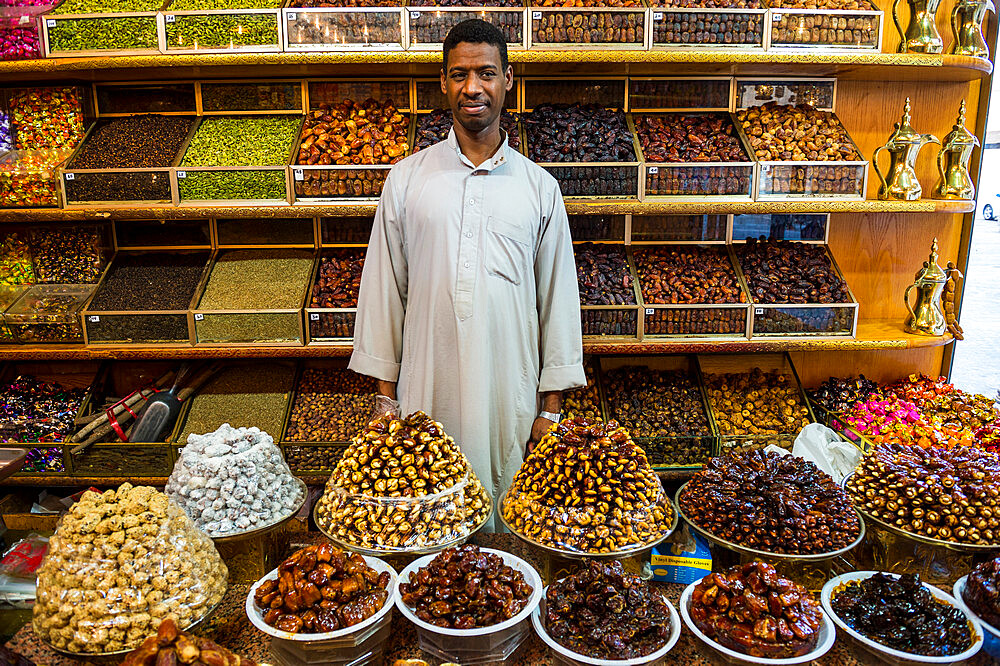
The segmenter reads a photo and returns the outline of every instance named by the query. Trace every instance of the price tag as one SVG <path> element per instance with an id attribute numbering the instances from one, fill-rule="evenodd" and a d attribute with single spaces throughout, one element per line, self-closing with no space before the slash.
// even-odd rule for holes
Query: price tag
<path id="1" fill-rule="evenodd" d="M 166 15 L 165 18 L 165 22 L 168 23 L 174 23 L 175 21 L 175 16 L 173 15 Z"/>
<path id="2" fill-rule="evenodd" d="M 52 19 L 47 19 L 46 22 L 46 26 L 51 28 L 56 26 L 56 20 Z"/>
<path id="3" fill-rule="evenodd" d="M 310 321 L 319 321 L 320 317 L 319 313 L 310 313 Z"/>
<path id="4" fill-rule="evenodd" d="M 31 18 L 27 15 L 22 15 L 19 19 L 19 24 L 22 25 L 26 25 L 30 23 L 31 22 Z"/>
<path id="5" fill-rule="evenodd" d="M 648 173 L 652 175 L 653 174 L 658 174 L 658 167 L 654 166 L 650 166 L 649 168 L 648 166 Z"/>
<path id="6" fill-rule="evenodd" d="M 295 12 L 291 12 L 287 14 L 287 20 L 290 21 L 295 21 L 297 17 L 297 15 Z"/>
<path id="7" fill-rule="evenodd" d="M 299 181 L 304 181 L 304 173 L 302 169 L 294 169 L 293 174 L 294 180 Z"/>
<path id="8" fill-rule="evenodd" d="M 88 316 L 88 322 L 91 323 L 96 323 L 100 322 L 100 316 L 95 315 L 92 315 Z"/>
<path id="9" fill-rule="evenodd" d="M 186 178 L 186 171 L 178 171 L 177 174 L 178 179 L 182 179 Z"/>
<path id="10" fill-rule="evenodd" d="M 755 311 L 755 315 L 763 315 L 764 313 L 764 309 L 762 308 L 756 308 Z"/>
<path id="11" fill-rule="evenodd" d="M 73 173 L 66 173 L 65 176 L 65 180 L 67 181 L 71 181 L 75 180 L 75 174 Z"/>
<path id="12" fill-rule="evenodd" d="M 194 315 L 194 320 L 197 321 L 203 321 L 204 319 L 204 314 L 198 313 Z"/>
<path id="13" fill-rule="evenodd" d="M 646 308 L 645 310 L 645 314 L 650 316 L 654 314 L 654 309 L 652 308 Z"/>
<path id="14" fill-rule="evenodd" d="M 773 14 L 772 17 L 772 22 L 776 23 L 781 21 L 782 17 L 782 14 L 778 13 L 779 14 Z"/>
<path id="15" fill-rule="evenodd" d="M 533 12 L 532 16 L 533 20 L 537 20 L 542 18 L 542 12 L 536 11 L 537 12 Z"/>
<path id="16" fill-rule="evenodd" d="M 653 19 L 654 21 L 658 21 L 663 20 L 664 13 L 660 12 L 654 12 L 653 15 Z"/>
<path id="17" fill-rule="evenodd" d="M 419 19 L 422 12 L 416 11 L 415 12 L 411 12 L 411 19 Z"/>
<path id="18" fill-rule="evenodd" d="M 762 169 L 764 173 L 769 174 L 771 171 L 771 165 L 762 165 Z"/>

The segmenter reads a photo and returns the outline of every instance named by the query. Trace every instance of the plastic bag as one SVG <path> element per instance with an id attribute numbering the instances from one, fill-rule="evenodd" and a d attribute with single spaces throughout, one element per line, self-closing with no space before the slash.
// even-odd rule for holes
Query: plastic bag
<path id="1" fill-rule="evenodd" d="M 69 652 L 97 654 L 132 649 L 157 629 L 161 620 L 172 616 L 183 629 L 203 618 L 224 596 L 228 571 L 209 537 L 197 528 L 178 506 L 153 487 L 125 485 L 103 493 L 87 492 L 60 520 L 38 573 L 37 600 L 33 615 L 34 633 L 52 646 Z"/>
<path id="2" fill-rule="evenodd" d="M 214 538 L 263 528 L 284 520 L 300 507 L 304 498 L 304 487 L 291 473 L 272 437 L 256 428 L 233 428 L 227 423 L 212 433 L 189 436 L 165 488 L 166 495 L 177 503 L 198 526 Z"/>
<path id="3" fill-rule="evenodd" d="M 793 445 L 792 454 L 812 462 L 832 477 L 835 483 L 839 484 L 843 478 L 854 470 L 862 456 L 861 451 L 853 444 L 843 441 L 837 433 L 824 425 L 818 423 L 814 423 L 804 427 L 797 437 Z"/>

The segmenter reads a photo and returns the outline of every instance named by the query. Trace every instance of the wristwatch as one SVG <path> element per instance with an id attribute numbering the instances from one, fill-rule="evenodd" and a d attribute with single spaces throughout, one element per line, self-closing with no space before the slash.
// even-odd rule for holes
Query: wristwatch
<path id="1" fill-rule="evenodd" d="M 541 411 L 538 416 L 544 418 L 553 422 L 558 423 L 561 419 L 561 414 L 545 411 Z"/>

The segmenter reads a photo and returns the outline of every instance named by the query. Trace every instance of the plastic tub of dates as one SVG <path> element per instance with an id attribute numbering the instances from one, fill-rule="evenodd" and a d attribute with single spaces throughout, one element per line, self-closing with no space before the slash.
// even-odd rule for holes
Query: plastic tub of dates
<path id="1" fill-rule="evenodd" d="M 5 324 L 19 342 L 27 344 L 46 343 L 83 343 L 83 330 L 79 313 L 95 290 L 95 285 L 69 285 L 45 284 L 32 287 L 7 309 L 4 315 Z"/>
<path id="2" fill-rule="evenodd" d="M 298 666 L 302 664 L 329 664 L 341 666 L 379 662 L 390 632 L 393 602 L 397 586 L 397 573 L 390 565 L 376 558 L 343 552 L 327 542 L 298 551 L 250 588 L 245 604 L 246 614 L 256 628 L 271 637 L 271 655 L 280 666 Z M 291 599 L 283 591 L 286 579 L 291 583 L 309 581 L 309 589 L 316 590 L 311 597 Z M 320 607 L 319 602 L 327 588 L 334 592 L 335 608 Z M 355 582 L 356 586 L 349 591 L 339 591 L 345 581 Z"/>
<path id="3" fill-rule="evenodd" d="M 410 113 L 409 81 L 395 80 L 372 83 L 337 81 L 309 82 L 309 109 L 290 168 L 296 203 L 377 201 L 392 166 L 409 154 L 414 130 Z M 380 140 L 369 130 L 376 128 L 378 136 L 384 135 L 387 127 L 391 130 Z"/>
<path id="4" fill-rule="evenodd" d="M 885 13 L 868 0 L 771 0 L 769 49 L 806 49 L 830 52 L 844 51 L 851 52 L 865 51 L 882 52 L 882 30 Z"/>
<path id="5" fill-rule="evenodd" d="M 761 50 L 765 49 L 767 8 L 760 0 L 664 0 L 663 2 L 651 1 L 651 37 L 653 50 L 668 50 L 704 47 L 716 49 L 724 48 Z"/>
<path id="6" fill-rule="evenodd" d="M 286 51 L 344 51 L 367 50 L 400 50 L 406 48 L 406 39 L 404 31 L 405 11 L 400 0 L 292 0 L 283 11 L 283 30 Z"/>
<path id="7" fill-rule="evenodd" d="M 812 337 L 855 337 L 859 305 L 827 245 L 788 241 L 770 241 L 749 239 L 744 243 L 736 243 L 732 247 L 748 289 L 752 312 L 751 337 L 785 338 Z"/>
<path id="8" fill-rule="evenodd" d="M 529 49 L 588 49 L 647 50 L 648 19 L 644 0 L 540 0 L 533 0 L 529 5 L 530 22 Z"/>
<path id="9" fill-rule="evenodd" d="M 658 246 L 630 246 L 642 296 L 643 328 L 642 339 L 659 337 L 722 338 L 745 339 L 748 335 L 750 316 L 746 289 L 726 247 L 722 245 L 662 245 Z"/>
<path id="10" fill-rule="evenodd" d="M 785 105 L 770 101 L 763 105 L 740 109 L 736 112 L 737 128 L 758 163 L 754 194 L 755 200 L 863 200 L 866 196 L 868 165 L 845 128 L 834 112 L 821 110 L 808 105 Z M 774 132 L 790 123 L 794 123 L 802 137 L 794 140 L 791 146 Z"/>
<path id="11" fill-rule="evenodd" d="M 639 195 L 639 148 L 625 114 L 619 109 L 595 103 L 540 103 L 522 115 L 528 157 L 544 168 L 558 180 L 564 199 L 636 199 Z M 545 84 L 541 81 L 533 80 L 525 85 L 535 88 Z M 582 88 L 586 85 L 582 82 L 575 82 Z"/>
<path id="12" fill-rule="evenodd" d="M 639 340 L 639 299 L 634 272 L 623 244 L 601 244 L 585 243 L 574 245 L 580 300 L 583 339 L 609 340 L 614 339 Z"/>
<path id="13" fill-rule="evenodd" d="M 281 23 L 281 9 L 285 0 L 172 0 L 168 9 L 159 14 L 161 49 L 164 53 L 223 53 L 236 51 L 251 52 L 279 52 L 283 51 Z"/>
<path id="14" fill-rule="evenodd" d="M 54 10 L 45 16 L 42 25 L 42 34 L 45 58 L 69 57 L 142 55 L 159 53 L 157 21 L 157 13 L 167 2 L 159 0 L 65 0 Z"/>
<path id="15" fill-rule="evenodd" d="M 410 50 L 437 50 L 441 48 L 448 33 L 453 26 L 462 21 L 473 18 L 483 20 L 497 27 L 503 34 L 509 50 L 522 50 L 528 47 L 524 28 L 525 14 L 523 0 L 429 0 L 414 0 L 406 7 Z"/>
<path id="16" fill-rule="evenodd" d="M 420 649 L 444 661 L 466 664 L 503 663 L 512 656 L 531 634 L 530 617 L 542 597 L 543 582 L 535 568 L 526 561 L 507 552 L 468 544 L 415 559 L 400 574 L 395 599 L 396 606 L 406 619 L 416 626 Z M 447 610 L 441 608 L 436 595 L 447 583 L 447 571 L 453 566 L 458 566 L 463 580 L 451 582 L 457 587 L 462 586 L 470 600 L 464 607 L 458 599 L 452 599 Z M 495 604 L 478 602 L 476 598 L 495 592 L 501 594 L 504 601 Z"/>

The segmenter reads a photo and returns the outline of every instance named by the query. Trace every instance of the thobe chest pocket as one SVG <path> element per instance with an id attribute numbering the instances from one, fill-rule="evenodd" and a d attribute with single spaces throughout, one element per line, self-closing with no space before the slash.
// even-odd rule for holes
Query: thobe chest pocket
<path id="1" fill-rule="evenodd" d="M 514 284 L 520 284 L 532 264 L 531 255 L 531 239 L 529 231 L 521 226 L 491 216 L 487 223 L 487 232 L 485 242 L 485 258 L 486 268 L 489 275 L 504 279 Z"/>

